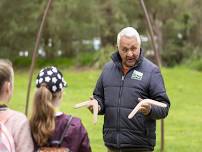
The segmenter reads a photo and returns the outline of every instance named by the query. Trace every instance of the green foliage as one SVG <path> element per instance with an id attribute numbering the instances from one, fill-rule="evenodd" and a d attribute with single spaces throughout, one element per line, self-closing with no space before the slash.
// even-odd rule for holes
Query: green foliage
<path id="1" fill-rule="evenodd" d="M 62 58 L 61 57 L 59 58 L 48 59 L 46 58 L 38 58 L 36 61 L 35 69 L 36 68 L 41 68 L 47 66 L 56 66 L 62 68 L 66 68 L 72 66 L 76 64 L 75 60 L 72 58 L 64 58 L 66 57 Z M 30 68 L 31 64 L 31 59 L 30 57 L 24 58 L 26 57 L 18 57 L 13 60 L 12 61 L 13 64 L 15 68 L 23 67 L 24 68 Z"/>
<path id="2" fill-rule="evenodd" d="M 107 45 L 107 46 L 101 49 L 98 53 L 96 58 L 97 58 L 96 60 L 95 67 L 99 68 L 103 68 L 103 67 L 107 62 L 111 60 L 111 56 L 112 54 L 115 50 L 115 48 L 113 46 L 109 45 Z"/>
<path id="3" fill-rule="evenodd" d="M 185 65 L 191 69 L 192 69 L 202 72 L 202 58 L 192 58 L 190 59 L 183 64 Z"/>
<path id="4" fill-rule="evenodd" d="M 116 39 L 117 31 L 120 31 L 124 26 L 128 25 L 130 18 L 129 19 L 123 11 L 124 9 L 120 6 L 123 4 L 123 0 L 98 0 L 96 4 L 97 9 L 96 12 L 98 18 L 96 18 L 98 28 L 99 36 L 101 37 L 102 43 L 102 44 L 104 47 L 108 45 L 115 45 L 116 43 Z M 131 6 L 128 3 L 127 2 L 127 7 Z M 99 17 L 99 21 L 98 19 Z"/>
<path id="5" fill-rule="evenodd" d="M 157 45 L 162 55 L 162 62 L 166 65 L 173 66 L 180 63 L 185 60 L 191 57 L 191 51 L 187 49 L 193 50 L 197 47 L 201 46 L 201 37 L 199 36 L 202 31 L 198 29 L 202 26 L 201 19 L 199 19 L 199 14 L 198 9 L 189 9 L 194 7 L 198 8 L 202 7 L 201 2 L 197 1 L 187 0 L 188 1 L 180 0 L 172 0 L 156 1 L 155 3 L 151 0 L 144 1 L 145 2 L 149 12 L 152 24 L 156 38 Z M 196 30 L 199 33 L 195 33 Z M 186 11 L 184 11 L 185 9 L 186 7 Z"/>
<path id="6" fill-rule="evenodd" d="M 193 63 L 191 63 L 191 66 L 190 64 L 191 68 L 195 69 L 199 71 L 202 71 L 202 59 L 200 59 L 196 61 L 193 61 Z"/>
<path id="7" fill-rule="evenodd" d="M 91 13 L 96 11 L 95 8 L 95 4 L 94 0 L 88 0 L 88 2 L 77 0 L 63 0 L 59 1 L 53 1 L 52 7 L 49 14 L 46 24 L 44 32 L 43 41 L 43 46 L 49 55 L 53 52 L 52 51 L 47 49 L 48 45 L 48 39 L 52 38 L 53 44 L 52 50 L 62 50 L 65 56 L 69 56 L 76 55 L 76 53 L 83 51 L 82 46 L 82 40 L 92 40 L 96 35 L 96 25 L 94 22 L 94 13 Z"/>
<path id="8" fill-rule="evenodd" d="M 148 27 L 145 21 L 145 17 L 139 1 L 111 0 L 90 0 L 86 1 L 76 0 L 61 0 L 57 1 L 53 1 L 50 9 L 48 15 L 42 35 L 40 45 L 46 53 L 46 57 L 50 59 L 55 58 L 57 50 L 61 50 L 63 54 L 63 57 L 74 57 L 85 51 L 93 51 L 92 43 L 87 45 L 83 43 L 85 40 L 92 42 L 93 38 L 97 37 L 101 39 L 101 43 L 103 47 L 107 47 L 109 44 L 115 46 L 117 33 L 125 26 L 132 26 L 136 28 L 141 35 L 148 35 Z M 187 47 L 199 50 L 195 52 L 199 57 L 202 51 L 202 31 L 201 12 L 202 0 L 167 0 L 159 1 L 147 0 L 145 3 L 152 23 L 157 45 L 163 57 L 163 63 L 170 66 L 181 63 L 183 60 L 187 60 L 189 57 L 186 50 Z M 0 0 L 0 18 L 1 22 L 0 27 L 0 57 L 14 57 L 18 56 L 19 51 L 28 50 L 29 54 L 33 49 L 36 36 L 47 1 L 37 0 L 28 1 L 26 0 L 11 1 L 5 0 Z M 146 45 L 148 50 L 151 50 L 150 40 Z M 51 40 L 52 47 L 49 45 Z M 84 63 L 89 61 L 80 61 Z"/>
<path id="9" fill-rule="evenodd" d="M 40 19 L 41 8 L 43 8 L 44 4 L 43 0 L 40 3 L 36 1 L 33 1 L 21 0 L 9 2 L 5 0 L 1 0 L 0 3 L 0 21 L 1 19 L 0 30 L 1 34 L 0 37 L 0 48 L 1 52 L 3 52 L 0 57 L 9 57 L 11 53 L 13 57 L 14 56 L 17 56 L 19 51 L 24 50 L 29 50 L 32 48 L 34 40 L 35 40 L 36 30 L 39 24 L 38 21 L 39 17 Z"/>
<path id="10" fill-rule="evenodd" d="M 23 67 L 24 68 L 29 68 L 31 65 L 31 61 L 32 59 L 31 58 L 17 57 L 16 58 L 12 58 L 11 60 L 14 67 L 17 68 Z"/>
<path id="11" fill-rule="evenodd" d="M 165 66 L 171 67 L 176 65 L 179 64 L 183 63 L 184 60 L 190 57 L 192 53 L 192 49 L 188 44 L 184 46 L 178 45 L 179 44 L 174 44 L 174 42 L 166 45 L 167 46 L 166 51 L 165 49 L 163 53 L 162 51 L 161 57 L 163 62 Z"/>
<path id="12" fill-rule="evenodd" d="M 100 51 L 85 51 L 87 52 L 82 52 L 77 54 L 76 56 L 70 57 L 57 57 L 51 58 L 53 59 L 39 57 L 37 58 L 35 67 L 37 68 L 41 68 L 45 66 L 49 66 L 53 65 L 62 68 L 75 67 L 80 66 L 78 67 L 87 66 L 91 66 L 95 63 L 97 58 L 100 54 Z M 14 58 L 10 58 L 15 68 L 21 68 L 19 67 L 28 68 L 31 66 L 31 58 L 29 57 L 18 57 Z"/>
<path id="13" fill-rule="evenodd" d="M 85 51 L 87 52 L 82 52 L 78 54 L 77 55 L 75 58 L 76 62 L 76 66 L 91 66 L 97 61 L 95 61 L 97 56 L 99 52 L 97 51 Z"/>

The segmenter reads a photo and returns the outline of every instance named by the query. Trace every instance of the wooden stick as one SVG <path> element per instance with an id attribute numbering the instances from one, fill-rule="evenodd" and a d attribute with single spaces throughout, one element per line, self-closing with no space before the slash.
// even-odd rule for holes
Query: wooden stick
<path id="1" fill-rule="evenodd" d="M 142 100 L 144 101 L 139 102 L 135 108 L 133 110 L 128 116 L 129 119 L 133 118 L 134 116 L 139 110 L 142 105 L 142 104 L 146 103 L 161 107 L 165 107 L 164 108 L 168 106 L 164 103 L 159 102 L 152 100 L 144 100 L 146 101 Z"/>
<path id="2" fill-rule="evenodd" d="M 144 13 L 147 23 L 150 35 L 153 49 L 154 49 L 156 61 L 158 66 L 159 66 L 159 70 L 161 66 L 161 61 L 160 54 L 159 50 L 157 48 L 156 43 L 154 39 L 154 34 L 152 25 L 150 19 L 147 9 L 145 5 L 144 0 L 140 0 L 140 3 L 142 8 L 144 12 Z M 163 152 L 164 150 L 164 123 L 163 121 L 165 120 L 161 119 L 161 141 L 160 152 Z"/>
<path id="3" fill-rule="evenodd" d="M 152 26 L 148 12 L 144 2 L 144 0 L 140 0 L 140 3 L 144 13 L 147 23 L 147 25 L 148 27 L 151 40 L 153 49 L 154 51 L 154 53 L 157 63 L 158 66 L 161 67 L 161 60 L 159 50 L 157 48 L 156 43 L 154 37 L 153 26 Z"/>
<path id="4" fill-rule="evenodd" d="M 98 104 L 95 103 L 93 106 L 93 122 L 95 125 L 97 121 L 98 111 Z"/>
<path id="5" fill-rule="evenodd" d="M 29 100 L 31 88 L 32 78 L 34 69 L 37 56 L 37 50 L 38 50 L 41 37 L 41 36 L 43 29 L 44 25 L 48 12 L 49 9 L 52 2 L 52 0 L 49 0 L 46 7 L 44 11 L 43 17 L 41 22 L 40 27 L 37 34 L 35 45 L 32 57 L 32 61 L 29 74 L 29 78 L 28 87 L 26 100 L 25 113 L 27 116 L 28 112 Z"/>
<path id="6" fill-rule="evenodd" d="M 84 101 L 86 102 L 82 102 L 75 105 L 74 108 L 79 109 L 77 108 L 88 107 L 89 105 L 90 101 Z"/>
<path id="7" fill-rule="evenodd" d="M 78 109 L 79 108 L 88 107 L 92 105 L 93 107 L 93 123 L 96 124 L 97 123 L 98 109 L 98 103 L 92 100 L 93 101 L 87 101 L 79 103 L 74 106 L 74 108 Z"/>

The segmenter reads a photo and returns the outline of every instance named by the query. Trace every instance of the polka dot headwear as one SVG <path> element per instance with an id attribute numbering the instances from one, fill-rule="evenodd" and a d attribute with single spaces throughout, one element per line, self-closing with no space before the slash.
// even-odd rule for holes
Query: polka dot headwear
<path id="1" fill-rule="evenodd" d="M 57 92 L 62 90 L 62 88 L 67 87 L 67 84 L 63 77 L 62 73 L 55 67 L 51 66 L 53 67 L 47 67 L 41 70 L 38 75 L 36 81 L 36 86 L 38 89 L 41 85 L 43 83 L 47 84 L 47 88 L 53 93 Z"/>

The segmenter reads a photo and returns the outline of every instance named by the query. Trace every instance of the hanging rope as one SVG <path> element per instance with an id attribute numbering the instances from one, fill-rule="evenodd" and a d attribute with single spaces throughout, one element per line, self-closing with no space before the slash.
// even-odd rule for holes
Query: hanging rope
<path id="1" fill-rule="evenodd" d="M 33 74 L 34 69 L 37 56 L 37 52 L 39 47 L 41 36 L 43 29 L 45 21 L 47 17 L 48 12 L 52 2 L 52 0 L 49 0 L 43 14 L 43 17 L 41 22 L 40 27 L 37 34 L 35 45 L 32 57 L 32 61 L 29 74 L 29 79 L 27 92 L 26 105 L 25 110 L 25 114 L 28 115 L 28 110 L 29 102 L 31 87 L 32 80 Z"/>

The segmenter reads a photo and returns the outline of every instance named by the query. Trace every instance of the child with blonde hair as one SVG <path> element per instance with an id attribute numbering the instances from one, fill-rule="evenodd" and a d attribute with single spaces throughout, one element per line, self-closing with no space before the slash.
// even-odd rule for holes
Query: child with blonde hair
<path id="1" fill-rule="evenodd" d="M 44 148 L 53 147 L 64 147 L 68 148 L 72 152 L 91 152 L 91 148 L 90 146 L 87 132 L 79 118 L 73 117 L 62 112 L 56 110 L 59 106 L 62 98 L 63 92 L 63 88 L 67 86 L 62 74 L 56 67 L 46 67 L 40 71 L 37 77 L 36 81 L 36 85 L 37 89 L 34 96 L 32 113 L 30 121 L 31 129 L 33 137 L 35 144 L 35 150 L 39 150 Z"/>
<path id="2" fill-rule="evenodd" d="M 29 122 L 25 115 L 22 113 L 12 110 L 8 107 L 8 103 L 12 97 L 14 84 L 14 72 L 10 61 L 0 59 L 0 117 L 2 133 L 3 133 L 3 127 L 7 129 L 6 130 L 10 136 L 12 138 L 9 138 L 10 145 L 7 145 L 10 147 L 4 147 L 3 142 L 3 137 L 1 137 L 0 142 L 0 151 L 25 152 L 33 152 L 33 143 L 30 131 Z"/>

